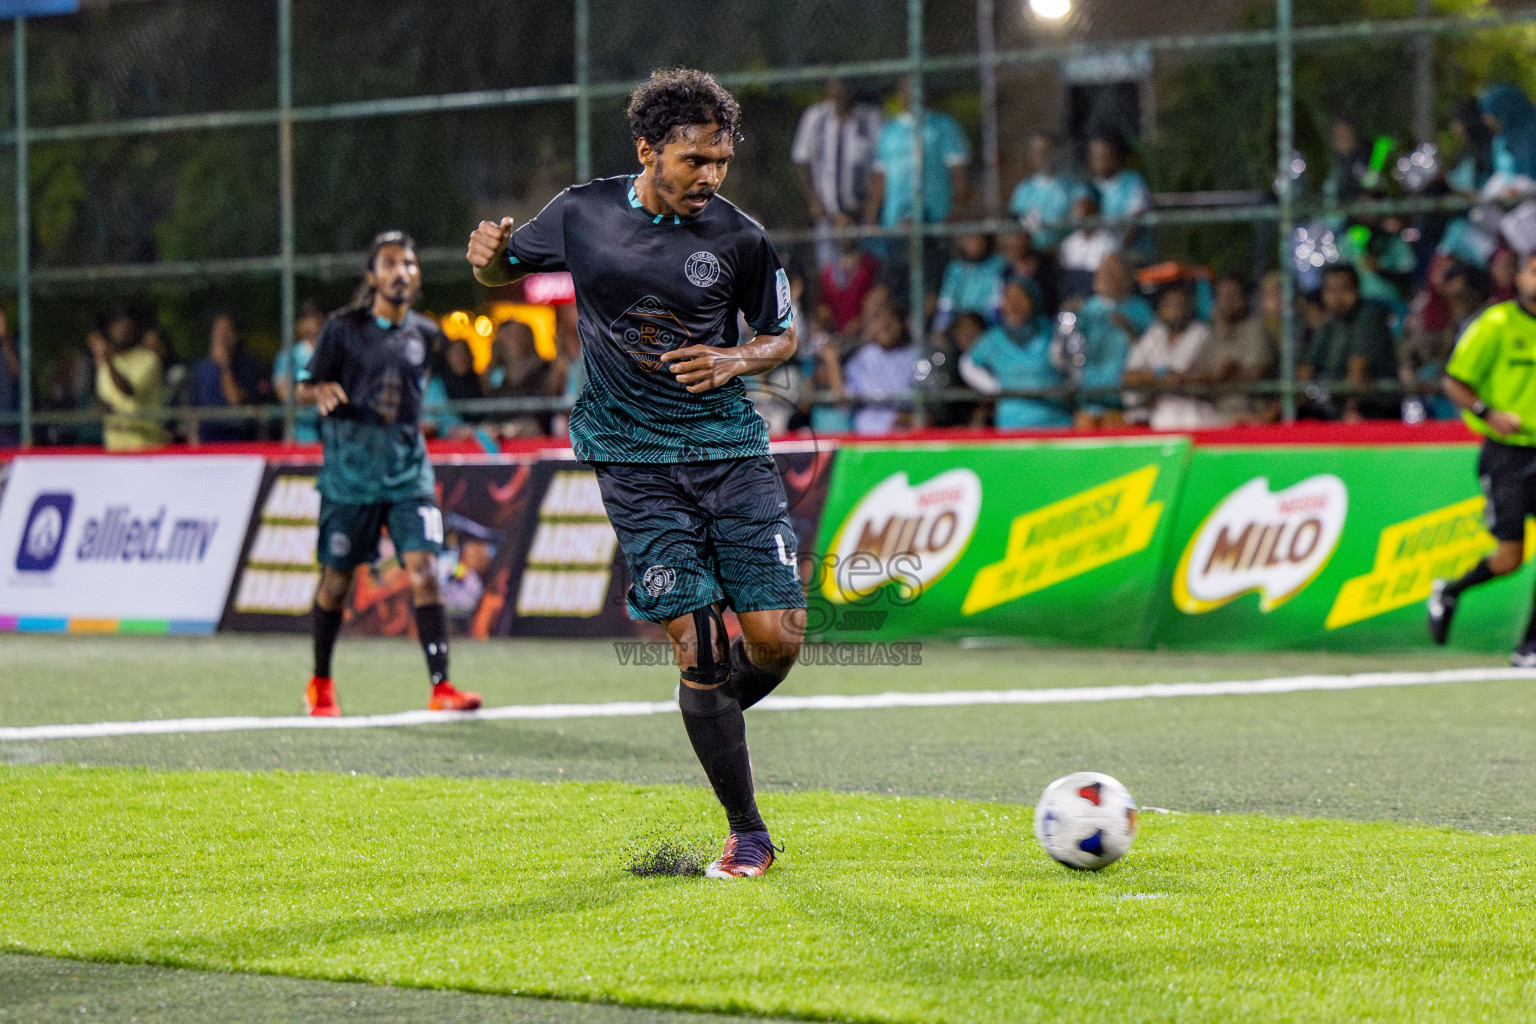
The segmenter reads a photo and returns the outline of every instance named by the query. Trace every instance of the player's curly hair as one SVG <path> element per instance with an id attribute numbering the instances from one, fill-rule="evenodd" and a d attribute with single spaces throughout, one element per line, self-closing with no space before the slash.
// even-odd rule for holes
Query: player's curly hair
<path id="1" fill-rule="evenodd" d="M 719 129 L 718 138 L 735 138 L 739 137 L 740 107 L 734 97 L 709 74 L 698 70 L 678 67 L 654 71 L 649 80 L 637 88 L 632 95 L 626 112 L 632 136 L 635 141 L 643 139 L 658 149 L 674 139 L 677 132 L 691 126 L 715 123 Z"/>

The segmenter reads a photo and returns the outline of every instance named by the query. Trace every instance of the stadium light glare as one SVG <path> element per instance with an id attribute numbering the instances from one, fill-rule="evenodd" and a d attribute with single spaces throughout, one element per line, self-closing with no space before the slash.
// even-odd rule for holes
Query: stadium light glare
<path id="1" fill-rule="evenodd" d="M 1059 20 L 1067 16 L 1071 11 L 1071 0 L 1028 0 L 1029 9 L 1037 16 L 1050 20 Z"/>
<path id="2" fill-rule="evenodd" d="M 483 337 L 490 337 L 494 331 L 494 326 L 492 322 L 488 317 L 481 316 L 476 319 L 474 324 L 476 333 Z"/>

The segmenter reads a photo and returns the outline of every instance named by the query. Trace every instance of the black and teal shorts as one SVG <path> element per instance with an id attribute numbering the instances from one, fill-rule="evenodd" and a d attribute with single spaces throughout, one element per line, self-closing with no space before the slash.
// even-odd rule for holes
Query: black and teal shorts
<path id="1" fill-rule="evenodd" d="M 443 523 L 441 512 L 431 498 L 421 497 L 399 502 L 356 504 L 331 501 L 322 497 L 317 540 L 317 559 L 322 565 L 347 573 L 359 565 L 372 563 L 377 559 L 382 532 L 387 529 L 397 556 L 412 551 L 423 551 L 436 554 L 442 551 Z"/>
<path id="2" fill-rule="evenodd" d="M 720 601 L 739 612 L 805 608 L 795 533 L 789 519 L 782 479 L 771 456 L 759 456 L 707 462 L 666 464 L 594 463 L 603 501 L 629 568 L 628 610 L 632 619 L 665 623 Z"/>

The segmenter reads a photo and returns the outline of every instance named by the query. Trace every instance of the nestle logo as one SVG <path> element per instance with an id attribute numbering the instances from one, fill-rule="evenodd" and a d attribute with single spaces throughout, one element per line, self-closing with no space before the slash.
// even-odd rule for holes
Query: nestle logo
<path id="1" fill-rule="evenodd" d="M 23 572 L 47 572 L 52 570 L 60 557 L 73 506 L 73 495 L 68 493 L 44 493 L 37 497 L 29 513 L 15 561 L 16 570 Z"/>

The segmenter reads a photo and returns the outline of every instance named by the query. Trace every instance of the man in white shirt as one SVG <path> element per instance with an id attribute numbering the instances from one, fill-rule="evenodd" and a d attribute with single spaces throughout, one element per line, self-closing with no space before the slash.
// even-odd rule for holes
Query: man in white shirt
<path id="1" fill-rule="evenodd" d="M 869 174 L 884 121 L 877 106 L 856 102 L 848 81 L 834 78 L 828 85 L 826 98 L 803 111 L 792 145 L 791 158 L 817 234 L 817 260 L 822 268 L 836 261 L 837 251 L 829 232 L 835 227 L 850 227 L 858 220 L 867 196 Z"/>
<path id="2" fill-rule="evenodd" d="M 1180 284 L 1169 287 L 1159 299 L 1156 309 L 1157 320 L 1132 348 L 1123 378 L 1126 387 L 1159 388 L 1151 402 L 1149 424 L 1153 430 L 1188 430 L 1222 425 L 1222 421 L 1213 401 L 1176 393 L 1179 387 L 1209 383 L 1201 374 L 1211 336 L 1209 325 L 1194 319 L 1194 300 L 1187 286 Z M 1147 416 L 1146 394 L 1128 392 L 1126 396 L 1127 418 L 1133 421 Z"/>

